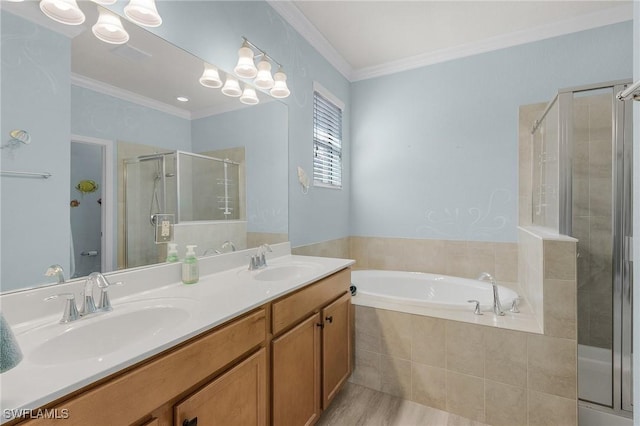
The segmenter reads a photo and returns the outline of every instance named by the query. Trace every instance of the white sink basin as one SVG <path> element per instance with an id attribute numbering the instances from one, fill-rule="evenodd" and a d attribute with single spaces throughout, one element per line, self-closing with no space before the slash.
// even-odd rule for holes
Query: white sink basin
<path id="1" fill-rule="evenodd" d="M 263 269 L 255 271 L 240 271 L 239 275 L 243 276 L 247 276 L 254 280 L 271 282 L 272 281 L 284 281 L 301 278 L 313 275 L 317 272 L 319 265 L 314 263 L 299 263 L 297 262 L 278 265 L 270 265 Z"/>
<path id="2" fill-rule="evenodd" d="M 188 299 L 158 299 L 147 301 L 138 301 L 114 305 L 114 311 L 98 314 L 92 317 L 83 318 L 68 324 L 52 324 L 25 332 L 21 339 L 36 343 L 25 351 L 25 355 L 33 364 L 50 365 L 74 362 L 93 358 L 99 361 L 106 355 L 143 340 L 168 331 L 179 326 L 192 316 L 192 311 L 198 302 Z"/>

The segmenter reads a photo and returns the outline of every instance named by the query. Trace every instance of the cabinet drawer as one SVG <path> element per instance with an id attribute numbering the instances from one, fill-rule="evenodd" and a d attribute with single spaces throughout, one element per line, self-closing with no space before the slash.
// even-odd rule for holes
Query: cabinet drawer
<path id="1" fill-rule="evenodd" d="M 350 285 L 350 269 L 345 269 L 334 274 L 306 287 L 291 295 L 272 304 L 272 331 L 274 336 L 291 325 L 307 316 L 311 312 L 320 308 L 338 297 L 348 290 Z"/>
<path id="2" fill-rule="evenodd" d="M 262 348 L 253 355 L 174 407 L 174 426 L 180 426 L 191 421 L 204 426 L 208 425 L 243 426 L 264 426 L 266 422 L 266 410 L 267 396 L 266 349 Z"/>
<path id="3" fill-rule="evenodd" d="M 261 309 L 194 341 L 96 387 L 57 405 L 61 409 L 68 409 L 69 418 L 62 420 L 43 419 L 33 420 L 23 424 L 40 425 L 58 424 L 66 426 L 77 426 L 124 425 L 131 424 L 147 415 L 155 409 L 215 373 L 253 348 L 265 342 L 266 336 L 266 317 L 265 310 Z"/>

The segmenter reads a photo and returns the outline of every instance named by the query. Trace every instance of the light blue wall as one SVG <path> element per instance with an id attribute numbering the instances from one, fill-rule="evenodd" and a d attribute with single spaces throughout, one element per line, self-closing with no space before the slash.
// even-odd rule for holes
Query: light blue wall
<path id="1" fill-rule="evenodd" d="M 632 24 L 627 22 L 487 53 L 359 82 L 352 84 L 352 172 L 351 235 L 391 237 L 489 241 L 516 241 L 518 174 L 518 109 L 520 105 L 549 101 L 560 88 L 627 78 L 632 75 Z"/>
<path id="2" fill-rule="evenodd" d="M 349 236 L 350 154 L 349 128 L 350 124 L 350 83 L 339 73 L 264 1 L 158 1 L 158 9 L 163 18 L 163 25 L 152 31 L 178 46 L 226 70 L 232 70 L 237 60 L 237 51 L 244 35 L 284 65 L 292 95 L 285 101 L 289 108 L 289 235 L 293 246 Z M 316 80 L 348 105 L 344 114 L 344 156 L 343 189 L 339 191 L 322 188 L 313 188 L 304 196 L 297 181 L 297 165 L 303 166 L 310 175 L 312 168 L 312 132 L 313 128 L 312 107 L 312 83 Z M 118 2 L 112 9 L 120 13 L 126 2 Z"/>
<path id="3" fill-rule="evenodd" d="M 182 118 L 107 95 L 88 89 L 73 85 L 71 89 L 71 128 L 72 134 L 110 140 L 115 142 L 120 141 L 149 145 L 174 150 L 191 150 L 191 133 L 190 120 Z"/>
<path id="4" fill-rule="evenodd" d="M 9 149 L 0 150 L 0 170 L 51 172 L 50 179 L 0 177 L 1 211 L 1 262 L 0 291 L 6 291 L 46 281 L 44 273 L 50 264 L 58 263 L 68 270 L 70 261 L 69 177 L 70 155 L 69 143 L 70 133 L 69 122 L 70 112 L 69 108 L 70 42 L 66 37 L 42 28 L 2 10 L 0 14 L 2 39 L 1 54 L 2 65 L 1 82 L 2 100 L 0 122 L 0 145 L 7 144 L 11 129 L 23 129 L 31 133 L 31 144 L 22 146 L 13 152 Z"/>
<path id="5" fill-rule="evenodd" d="M 288 225 L 288 193 L 287 189 L 288 151 L 287 137 L 288 121 L 287 106 L 279 102 L 267 103 L 192 121 L 192 144 L 194 152 L 200 152 L 245 146 L 246 173 L 247 227 L 248 232 L 287 233 Z"/>

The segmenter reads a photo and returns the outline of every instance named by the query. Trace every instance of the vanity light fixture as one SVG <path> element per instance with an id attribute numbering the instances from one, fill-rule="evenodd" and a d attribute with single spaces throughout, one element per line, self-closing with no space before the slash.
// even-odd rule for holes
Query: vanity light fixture
<path id="1" fill-rule="evenodd" d="M 273 88 L 269 91 L 272 97 L 280 99 L 288 97 L 290 95 L 290 91 L 287 86 L 286 82 L 287 78 L 286 74 L 283 71 L 281 66 L 274 76 L 274 83 Z"/>
<path id="2" fill-rule="evenodd" d="M 238 52 L 239 57 L 238 62 L 234 70 L 235 74 L 241 78 L 252 79 L 255 77 L 253 84 L 258 88 L 262 90 L 269 90 L 272 96 L 278 98 L 285 98 L 289 96 L 290 92 L 286 83 L 286 76 L 282 69 L 282 65 L 276 61 L 265 52 L 250 41 L 244 36 L 242 46 Z M 277 78 L 271 74 L 272 64 L 278 66 Z M 254 61 L 259 56 L 260 60 L 256 68 Z"/>
<path id="3" fill-rule="evenodd" d="M 206 63 L 204 65 L 204 70 L 202 75 L 199 80 L 200 84 L 206 87 L 211 88 L 219 88 L 222 86 L 222 82 L 219 73 L 218 69 L 216 67 Z"/>
<path id="4" fill-rule="evenodd" d="M 114 44 L 123 44 L 127 43 L 129 39 L 129 35 L 122 25 L 120 18 L 114 14 L 103 8 L 98 7 L 99 15 L 98 21 L 93 25 L 92 30 L 93 34 L 99 39 L 107 43 Z"/>
<path id="5" fill-rule="evenodd" d="M 256 77 L 258 71 L 254 63 L 254 53 L 247 39 L 245 39 L 241 47 L 238 51 L 238 61 L 234 71 L 236 75 L 242 78 L 248 78 L 250 79 Z"/>
<path id="6" fill-rule="evenodd" d="M 234 77 L 228 74 L 224 86 L 221 90 L 223 94 L 227 96 L 234 97 L 240 97 L 243 93 L 240 87 L 238 80 Z"/>
<path id="7" fill-rule="evenodd" d="M 47 16 L 57 22 L 68 25 L 81 25 L 85 20 L 85 16 L 75 0 L 41 0 L 39 6 L 42 12 Z"/>
<path id="8" fill-rule="evenodd" d="M 267 90 L 272 88 L 274 85 L 274 80 L 271 74 L 271 63 L 264 57 L 258 64 L 258 70 L 256 78 L 254 83 L 258 88 Z"/>
<path id="9" fill-rule="evenodd" d="M 240 98 L 240 102 L 241 102 L 248 105 L 254 105 L 259 103 L 259 100 L 257 96 L 256 92 L 254 88 L 246 84 L 243 92 Z"/>
<path id="10" fill-rule="evenodd" d="M 162 19 L 157 10 L 155 0 L 130 0 L 129 4 L 124 7 L 124 13 L 127 18 L 133 22 L 142 26 L 151 27 L 159 27 L 162 23 Z"/>

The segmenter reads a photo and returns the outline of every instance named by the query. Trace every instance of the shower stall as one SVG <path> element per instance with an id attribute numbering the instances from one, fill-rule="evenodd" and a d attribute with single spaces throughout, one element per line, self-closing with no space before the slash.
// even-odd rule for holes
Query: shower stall
<path id="1" fill-rule="evenodd" d="M 554 229 L 577 239 L 578 395 L 582 405 L 630 418 L 632 411 L 632 298 L 633 282 L 630 253 L 632 233 L 632 131 L 631 102 L 616 100 L 616 94 L 625 89 L 629 82 L 608 83 L 561 90 L 549 104 L 540 118 L 535 121 L 531 134 L 532 163 L 532 224 Z"/>
<path id="2" fill-rule="evenodd" d="M 175 223 L 206 221 L 237 220 L 241 218 L 239 182 L 239 164 L 229 160 L 180 151 L 166 152 L 124 159 L 124 245 L 124 267 L 129 268 L 163 262 L 166 256 L 166 244 L 158 243 L 156 237 L 156 224 L 159 218 L 173 217 Z"/>

